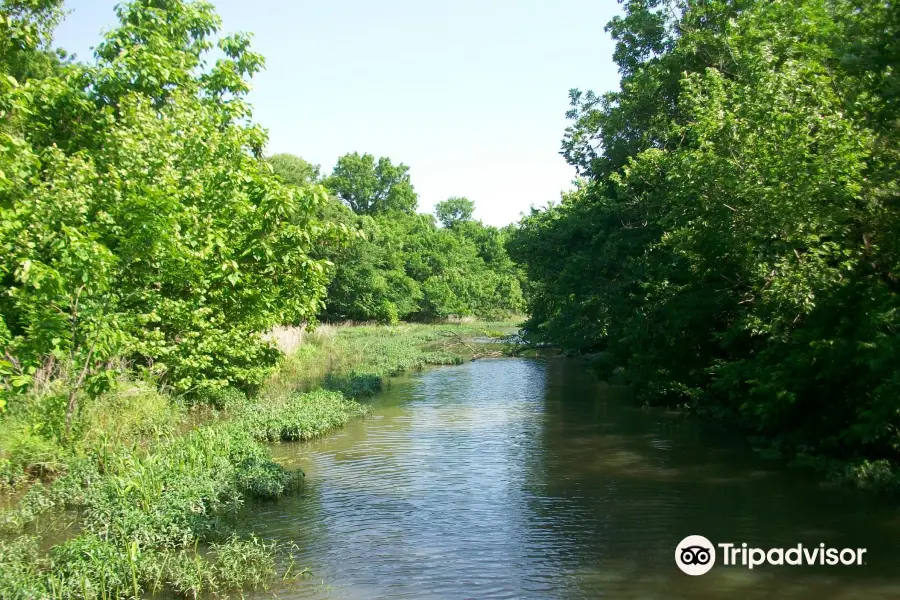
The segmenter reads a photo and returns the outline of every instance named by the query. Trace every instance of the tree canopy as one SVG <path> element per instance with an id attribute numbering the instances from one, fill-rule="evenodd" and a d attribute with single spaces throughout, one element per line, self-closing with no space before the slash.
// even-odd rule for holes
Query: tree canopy
<path id="1" fill-rule="evenodd" d="M 313 184 L 318 182 L 320 178 L 320 166 L 311 164 L 302 158 L 288 153 L 281 153 L 270 156 L 266 160 L 272 166 L 274 173 L 280 177 L 283 182 L 295 186 L 301 187 Z"/>
<path id="2" fill-rule="evenodd" d="M 373 155 L 354 152 L 340 157 L 332 172 L 324 182 L 328 189 L 356 213 L 371 215 L 392 212 L 414 213 L 419 199 L 408 176 L 409 167 L 403 164 L 394 165 L 388 157 L 381 157 L 376 160 Z"/>
<path id="3" fill-rule="evenodd" d="M 317 256 L 332 263 L 330 285 L 321 318 L 336 321 L 345 320 L 395 322 L 401 319 L 431 320 L 453 316 L 507 317 L 524 309 L 521 271 L 509 258 L 504 245 L 509 233 L 470 219 L 475 205 L 464 198 L 450 199 L 450 207 L 457 206 L 452 228 L 438 228 L 433 216 L 398 209 L 370 210 L 371 206 L 351 210 L 359 203 L 342 203 L 340 194 L 344 181 L 330 176 L 323 181 L 334 196 L 325 207 L 321 217 L 355 233 L 347 243 L 319 247 Z M 347 172 L 340 167 L 355 162 L 359 155 L 348 155 L 340 158 L 334 172 Z M 403 190 L 412 190 L 405 166 L 401 165 L 404 176 Z M 390 159 L 384 158 L 377 162 L 392 165 Z M 387 191 L 383 196 L 390 199 L 392 192 Z"/>
<path id="4" fill-rule="evenodd" d="M 450 228 L 457 224 L 471 220 L 474 210 L 474 203 L 466 198 L 462 197 L 452 197 L 438 203 L 435 207 L 435 213 L 439 222 L 446 228 Z"/>
<path id="5" fill-rule="evenodd" d="M 116 374 L 109 361 L 118 357 L 151 372 L 179 393 L 228 384 L 243 387 L 257 386 L 278 353 L 259 336 L 274 325 L 312 320 L 320 310 L 327 283 L 326 263 L 309 254 L 332 231 L 315 216 L 327 197 L 323 188 L 283 186 L 260 159 L 267 137 L 253 121 L 245 98 L 251 76 L 263 67 L 263 58 L 251 51 L 247 35 L 215 37 L 221 23 L 209 4 L 176 0 L 139 0 L 117 7 L 118 23 L 98 45 L 94 64 L 64 62 L 47 48 L 62 2 L 2 2 L 0 53 L 0 321 L 1 371 L 4 396 L 29 385 L 37 367 L 52 359 L 68 365 L 89 385 L 100 386 Z M 213 47 L 220 57 L 208 62 Z"/>
<path id="6" fill-rule="evenodd" d="M 602 95 L 571 90 L 571 123 L 562 142 L 562 153 L 583 179 L 559 204 L 526 216 L 511 245 L 512 256 L 524 265 L 530 278 L 530 334 L 580 352 L 600 352 L 603 373 L 626 378 L 649 401 L 691 406 L 718 416 L 733 415 L 754 433 L 765 435 L 787 454 L 815 454 L 846 459 L 897 458 L 900 386 L 900 245 L 896 102 L 897 12 L 889 2 L 872 0 L 720 1 L 629 0 L 607 29 L 616 41 L 615 58 L 622 76 L 620 90 Z"/>

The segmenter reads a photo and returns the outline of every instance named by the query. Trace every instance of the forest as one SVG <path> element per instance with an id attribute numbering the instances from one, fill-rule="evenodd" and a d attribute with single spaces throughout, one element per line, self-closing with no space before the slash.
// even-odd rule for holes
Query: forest
<path id="1" fill-rule="evenodd" d="M 739 424 L 779 456 L 828 469 L 839 464 L 847 476 L 873 486 L 896 487 L 900 440 L 900 155 L 898 151 L 900 16 L 896 3 L 871 0 L 691 1 L 632 0 L 606 28 L 616 42 L 615 59 L 621 75 L 620 90 L 604 94 L 572 90 L 562 153 L 579 174 L 578 186 L 555 205 L 524 217 L 510 244 L 511 256 L 526 269 L 529 283 L 529 331 L 534 338 L 554 342 L 573 352 L 591 354 L 602 377 L 616 376 L 631 385 L 646 403 L 682 407 Z"/>
<path id="2" fill-rule="evenodd" d="M 253 120 L 249 81 L 266 65 L 245 34 L 221 36 L 222 23 L 211 3 L 192 0 L 132 0 L 117 6 L 117 22 L 87 62 L 53 45 L 53 32 L 64 16 L 64 0 L 0 0 L 0 491 L 22 494 L 0 520 L 0 537 L 0 597 L 136 598 L 164 587 L 186 596 L 252 587 L 296 576 L 291 551 L 234 533 L 219 517 L 253 499 L 278 499 L 297 483 L 264 444 L 315 438 L 369 412 L 358 400 L 380 391 L 384 378 L 427 365 L 459 363 L 462 336 L 496 335 L 496 322 L 520 324 L 522 344 L 546 346 L 587 363 L 600 379 L 629 386 L 640 404 L 691 412 L 744 433 L 762 453 L 864 488 L 900 492 L 900 10 L 890 0 L 626 0 L 607 27 L 620 77 L 618 90 L 602 93 L 572 89 L 560 151 L 573 170 L 573 189 L 503 228 L 483 224 L 466 196 L 445 198 L 431 214 L 421 212 L 407 157 L 379 157 L 351 147 L 327 172 L 296 154 L 269 153 L 267 132 Z M 41 514 L 79 510 L 80 528 L 46 554 L 27 532 Z M 272 339 L 278 329 L 300 332 L 312 341 L 289 356 Z M 380 324 L 329 338 L 330 323 Z"/>
<path id="3" fill-rule="evenodd" d="M 416 213 L 417 197 L 405 164 L 394 165 L 388 157 L 379 158 L 354 152 L 339 158 L 330 176 L 318 177 L 319 168 L 289 154 L 278 154 L 267 159 L 277 176 L 285 183 L 300 187 L 322 184 L 330 197 L 318 215 L 322 220 L 349 234 L 349 240 L 341 245 L 319 247 L 315 255 L 332 265 L 324 306 L 316 318 L 326 321 L 375 321 L 392 325 L 401 320 L 429 321 L 454 317 L 506 318 L 524 311 L 521 269 L 510 260 L 505 245 L 515 227 L 494 228 L 473 219 L 474 203 L 463 197 L 452 197 L 436 204 L 434 215 Z"/>

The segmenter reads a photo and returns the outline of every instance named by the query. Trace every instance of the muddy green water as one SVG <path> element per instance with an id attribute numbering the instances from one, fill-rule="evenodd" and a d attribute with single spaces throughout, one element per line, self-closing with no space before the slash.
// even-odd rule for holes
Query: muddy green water
<path id="1" fill-rule="evenodd" d="M 389 390 L 373 401 L 374 415 L 316 443 L 276 445 L 275 454 L 285 463 L 306 470 L 306 488 L 294 497 L 248 507 L 247 526 L 266 537 L 298 543 L 301 562 L 311 570 L 311 580 L 272 590 L 257 597 L 302 598 L 567 598 L 690 599 L 722 598 L 855 599 L 900 598 L 900 514 L 892 505 L 872 497 L 821 485 L 814 477 L 760 460 L 742 441 L 686 416 L 637 407 L 623 390 L 601 384 L 575 364 L 562 360 L 497 359 L 441 368 L 392 382 Z M 674 561 L 675 545 L 688 534 L 701 534 L 712 540 L 768 548 L 798 545 L 868 548 L 863 566 L 723 567 L 721 561 L 706 575 L 691 578 L 678 570 Z"/>

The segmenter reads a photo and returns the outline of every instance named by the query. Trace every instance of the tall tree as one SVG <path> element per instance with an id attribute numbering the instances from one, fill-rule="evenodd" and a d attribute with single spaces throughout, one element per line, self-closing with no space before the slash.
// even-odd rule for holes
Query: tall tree
<path id="1" fill-rule="evenodd" d="M 0 0 L 0 50 L 0 71 L 20 81 L 34 77 L 46 75 L 49 69 L 58 62 L 58 55 L 51 51 L 52 32 L 63 16 L 63 0 Z"/>
<path id="2" fill-rule="evenodd" d="M 293 186 L 302 187 L 319 182 L 320 174 L 320 166 L 312 164 L 300 157 L 287 153 L 279 153 L 269 157 L 265 160 L 272 166 L 274 173 L 280 177 L 282 181 Z"/>
<path id="3" fill-rule="evenodd" d="M 471 220 L 474 210 L 474 202 L 463 197 L 452 197 L 438 203 L 435 207 L 435 214 L 439 222 L 445 227 L 450 228 L 460 223 Z"/>
<path id="4" fill-rule="evenodd" d="M 615 56 L 622 76 L 620 90 L 600 96 L 575 90 L 561 152 L 585 179 L 560 204 L 525 217 L 509 248 L 531 275 L 529 332 L 574 350 L 604 351 L 606 373 L 619 373 L 648 401 L 694 407 L 718 415 L 730 415 L 757 434 L 769 435 L 787 453 L 818 453 L 849 460 L 900 458 L 900 375 L 893 364 L 900 364 L 900 230 L 896 98 L 897 14 L 895 3 L 885 0 L 705 1 L 630 0 L 607 28 L 617 42 Z"/>
<path id="5" fill-rule="evenodd" d="M 340 157 L 332 173 L 323 182 L 327 188 L 350 207 L 355 213 L 371 215 L 394 212 L 415 213 L 418 201 L 418 197 L 410 181 L 409 167 L 401 163 L 395 166 L 387 156 L 376 159 L 372 154 L 359 154 L 355 152 Z"/>
<path id="6" fill-rule="evenodd" d="M 103 385 L 109 359 L 125 356 L 135 367 L 152 369 L 168 385 L 181 392 L 228 384 L 249 387 L 259 384 L 278 354 L 260 335 L 274 325 L 313 319 L 320 308 L 327 281 L 326 263 L 310 256 L 325 230 L 317 218 L 326 190 L 284 186 L 259 159 L 267 139 L 264 130 L 250 121 L 249 79 L 264 66 L 262 57 L 251 51 L 246 34 L 215 38 L 220 22 L 210 3 L 179 0 L 136 0 L 116 8 L 120 24 L 105 35 L 92 65 L 65 63 L 54 69 L 35 69 L 34 54 L 45 46 L 58 2 L 5 0 L 0 5 L 0 28 L 15 37 L 0 41 L 0 343 L 0 397 L 25 387 L 36 366 L 51 357 L 69 363 L 78 383 Z M 220 52 L 214 63 L 207 59 L 217 41 Z"/>

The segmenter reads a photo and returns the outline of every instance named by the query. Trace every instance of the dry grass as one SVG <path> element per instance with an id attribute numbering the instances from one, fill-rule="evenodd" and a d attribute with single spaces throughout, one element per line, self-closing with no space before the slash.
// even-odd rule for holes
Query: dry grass
<path id="1" fill-rule="evenodd" d="M 452 324 L 468 324 L 475 323 L 478 319 L 473 316 L 466 316 L 460 317 L 451 315 L 446 318 L 444 322 Z"/>
<path id="2" fill-rule="evenodd" d="M 273 342 L 276 346 L 283 354 L 288 355 L 293 354 L 304 343 L 304 339 L 307 334 L 306 329 L 306 324 L 298 326 L 277 326 L 268 333 L 262 336 L 264 340 Z"/>

